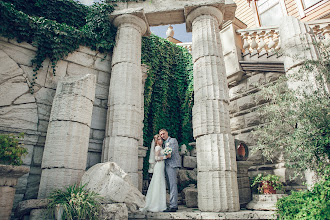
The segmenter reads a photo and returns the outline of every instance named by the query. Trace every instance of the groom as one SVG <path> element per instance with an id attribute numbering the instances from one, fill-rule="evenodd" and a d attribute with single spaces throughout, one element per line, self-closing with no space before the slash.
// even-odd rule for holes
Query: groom
<path id="1" fill-rule="evenodd" d="M 168 147 L 172 148 L 172 153 L 168 155 L 166 160 L 165 161 L 165 170 L 167 175 L 167 179 L 169 184 L 170 196 L 170 206 L 163 212 L 176 212 L 178 209 L 178 198 L 177 179 L 177 175 L 178 171 L 181 166 L 181 158 L 179 154 L 179 148 L 177 140 L 168 136 L 168 133 L 166 129 L 160 129 L 159 134 L 162 138 L 164 141 L 164 147 L 168 146 Z"/>

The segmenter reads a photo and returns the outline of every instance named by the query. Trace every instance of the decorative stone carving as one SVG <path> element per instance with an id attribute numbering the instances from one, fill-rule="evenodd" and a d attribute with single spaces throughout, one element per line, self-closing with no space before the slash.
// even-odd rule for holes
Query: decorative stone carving
<path id="1" fill-rule="evenodd" d="M 185 7 L 186 22 L 188 31 L 192 28 L 192 36 L 193 46 L 192 53 L 194 65 L 194 92 L 193 123 L 193 134 L 196 140 L 197 151 L 198 183 L 198 206 L 201 211 L 210 211 L 214 212 L 225 211 L 236 211 L 240 209 L 239 204 L 237 180 L 234 140 L 231 135 L 229 114 L 228 110 L 229 96 L 221 43 L 219 31 L 219 27 L 223 19 L 223 13 L 217 4 L 213 6 L 189 7 Z"/>
<path id="2" fill-rule="evenodd" d="M 112 69 L 110 83 L 108 108 L 106 130 L 102 156 L 102 162 L 110 161 L 115 162 L 126 172 L 131 176 L 133 184 L 138 188 L 138 152 L 139 140 L 142 136 L 141 126 L 143 119 L 142 102 L 142 90 L 141 49 L 141 36 L 145 34 L 148 28 L 143 11 L 139 10 L 130 14 L 115 14 L 113 22 L 118 29 L 116 39 L 117 39 L 112 58 Z"/>
<path id="3" fill-rule="evenodd" d="M 60 188 L 60 189 L 72 184 L 78 183 L 86 168 L 87 156 L 91 121 L 94 97 L 95 97 L 95 84 L 96 80 L 95 75 L 86 75 L 64 78 L 58 85 L 52 107 L 45 146 L 43 154 L 42 169 L 41 179 L 38 196 L 39 199 L 47 197 L 53 190 Z"/>
<path id="4" fill-rule="evenodd" d="M 133 185 L 130 178 L 116 163 L 110 162 L 104 163 L 99 163 L 95 165 L 86 171 L 81 180 L 81 184 L 86 184 L 85 188 L 93 191 L 101 195 L 105 199 L 104 203 L 124 203 L 128 206 L 130 210 L 135 210 L 144 207 L 145 204 L 144 197 L 140 191 Z"/>

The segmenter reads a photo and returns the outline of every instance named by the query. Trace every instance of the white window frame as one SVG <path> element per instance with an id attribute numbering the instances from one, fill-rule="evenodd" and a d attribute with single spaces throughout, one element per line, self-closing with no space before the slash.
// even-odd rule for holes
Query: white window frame
<path id="1" fill-rule="evenodd" d="M 312 11 L 316 8 L 326 3 L 328 1 L 326 0 L 321 0 L 317 3 L 316 3 L 313 5 L 307 8 L 304 8 L 302 0 L 295 0 L 296 4 L 297 5 L 300 17 L 301 18 L 303 18 L 307 16 L 305 15 Z"/>
<path id="2" fill-rule="evenodd" d="M 256 0 L 254 0 L 252 5 L 252 9 L 255 13 L 254 12 L 255 16 L 255 21 L 257 22 L 255 22 L 257 27 L 261 27 L 261 22 L 259 16 L 258 8 L 257 7 Z M 279 0 L 279 3 L 282 10 L 283 16 L 288 16 L 287 10 L 285 4 L 284 0 Z"/>

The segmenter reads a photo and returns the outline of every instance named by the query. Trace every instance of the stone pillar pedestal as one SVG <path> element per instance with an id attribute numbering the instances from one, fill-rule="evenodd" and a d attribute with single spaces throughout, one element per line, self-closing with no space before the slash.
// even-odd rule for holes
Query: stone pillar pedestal
<path id="1" fill-rule="evenodd" d="M 286 194 L 254 194 L 251 202 L 247 204 L 246 208 L 248 209 L 257 210 L 266 210 L 273 211 L 277 210 L 276 208 L 276 204 L 278 200 L 288 195 Z"/>
<path id="2" fill-rule="evenodd" d="M 146 156 L 146 155 L 148 148 L 143 146 L 139 146 L 138 151 L 138 178 L 139 176 L 138 183 L 138 188 L 140 192 L 142 192 L 143 184 L 143 163 L 144 159 Z"/>
<path id="3" fill-rule="evenodd" d="M 96 79 L 95 75 L 89 75 L 82 76 L 66 77 L 58 84 L 52 107 L 43 156 L 41 178 L 38 195 L 38 199 L 46 198 L 54 189 L 62 189 L 68 186 L 79 182 L 86 168 L 90 129 L 95 91 L 95 87 Z"/>
<path id="4" fill-rule="evenodd" d="M 0 219 L 3 220 L 8 220 L 10 219 L 13 206 L 14 198 L 16 189 L 14 188 L 16 187 L 18 178 L 27 173 L 29 173 L 30 169 L 31 168 L 20 166 L 4 165 L 0 165 Z"/>
<path id="5" fill-rule="evenodd" d="M 141 59 L 141 36 L 145 34 L 148 28 L 143 12 L 138 12 L 131 14 L 116 15 L 113 21 L 114 25 L 118 28 L 116 39 L 116 45 L 113 52 L 112 65 L 109 93 L 106 131 L 102 155 L 102 162 L 107 162 L 109 161 L 117 163 L 131 178 L 133 185 L 138 186 L 138 152 L 139 140 L 142 136 L 141 123 L 142 125 L 143 117 L 141 98 L 143 89 L 142 82 Z"/>
<path id="6" fill-rule="evenodd" d="M 231 134 L 229 113 L 228 110 L 229 100 L 227 82 L 219 31 L 219 27 L 223 19 L 223 13 L 219 8 L 211 6 L 202 6 L 195 8 L 185 8 L 187 29 L 188 30 L 192 29 L 192 53 L 194 65 L 194 96 L 193 119 L 193 134 L 196 140 L 197 151 L 198 183 L 198 206 L 201 211 L 221 212 L 228 211 L 238 211 L 240 208 L 239 203 L 237 179 L 237 171 L 234 140 Z"/>
<path id="7" fill-rule="evenodd" d="M 251 191 L 249 178 L 248 173 L 248 168 L 254 163 L 247 161 L 237 161 L 237 176 L 239 195 L 239 202 L 241 207 L 245 207 L 251 200 L 252 194 L 251 196 Z"/>

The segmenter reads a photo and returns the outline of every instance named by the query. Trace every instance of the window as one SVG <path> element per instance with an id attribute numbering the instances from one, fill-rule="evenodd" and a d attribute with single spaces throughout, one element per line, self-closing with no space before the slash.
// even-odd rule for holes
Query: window
<path id="1" fill-rule="evenodd" d="M 257 0 L 255 5 L 257 10 L 258 18 L 260 26 L 271 26 L 278 25 L 282 17 L 285 15 L 286 11 L 282 9 L 282 4 L 281 0 Z"/>
<path id="2" fill-rule="evenodd" d="M 327 3 L 330 0 L 295 0 L 297 5 L 300 17 L 301 18 L 303 18 L 311 14 L 315 13 L 317 14 L 314 9 L 321 7 L 322 7 L 322 5 Z"/>
<path id="3" fill-rule="evenodd" d="M 303 5 L 304 9 L 306 9 L 321 1 L 322 0 L 301 0 Z"/>

